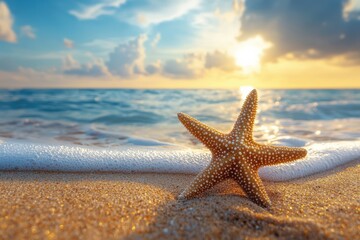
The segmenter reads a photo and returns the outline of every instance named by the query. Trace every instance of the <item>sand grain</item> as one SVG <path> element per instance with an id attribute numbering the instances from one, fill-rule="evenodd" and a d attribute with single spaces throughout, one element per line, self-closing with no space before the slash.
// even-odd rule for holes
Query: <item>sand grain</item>
<path id="1" fill-rule="evenodd" d="M 234 182 L 224 182 L 201 198 L 182 202 L 175 199 L 178 194 L 192 179 L 193 175 L 155 174 L 135 174 L 45 173 L 23 172 L 0 172 L 0 239 L 114 239 L 125 238 L 134 239 L 143 238 L 158 239 L 171 237 L 176 238 L 214 239 L 218 238 L 229 239 L 242 239 L 249 237 L 284 239 L 355 239 L 360 233 L 360 169 L 359 160 L 341 169 L 337 169 L 331 172 L 290 182 L 278 183 L 265 182 L 265 187 L 272 202 L 272 208 L 268 211 L 259 207 L 248 200 Z"/>

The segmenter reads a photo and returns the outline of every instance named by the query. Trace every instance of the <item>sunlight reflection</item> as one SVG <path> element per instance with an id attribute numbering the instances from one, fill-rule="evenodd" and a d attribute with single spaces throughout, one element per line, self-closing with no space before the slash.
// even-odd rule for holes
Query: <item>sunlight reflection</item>
<path id="1" fill-rule="evenodd" d="M 260 125 L 262 126 L 258 126 L 258 131 L 261 132 L 261 136 L 260 139 L 267 142 L 270 142 L 277 138 L 279 134 L 280 130 L 279 126 L 275 125 Z"/>
<path id="2" fill-rule="evenodd" d="M 239 87 L 239 92 L 242 100 L 246 98 L 246 96 L 255 88 L 252 86 L 243 86 Z"/>

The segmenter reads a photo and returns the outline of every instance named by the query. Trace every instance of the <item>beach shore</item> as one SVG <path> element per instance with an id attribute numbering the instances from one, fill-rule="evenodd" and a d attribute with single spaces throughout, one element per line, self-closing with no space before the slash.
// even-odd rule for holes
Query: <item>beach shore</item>
<path id="1" fill-rule="evenodd" d="M 270 210 L 263 209 L 248 200 L 240 189 L 234 182 L 228 181 L 207 192 L 202 198 L 186 201 L 177 201 L 176 196 L 190 183 L 194 176 L 177 174 L 72 173 L 28 172 L 0 172 L 0 239 L 117 239 L 121 238 L 134 239 L 157 239 L 166 238 L 179 239 L 183 238 L 194 239 L 243 239 L 249 237 L 257 238 L 294 239 L 356 239 L 360 233 L 360 159 L 332 171 L 289 182 L 265 182 L 265 187 L 273 204 Z"/>

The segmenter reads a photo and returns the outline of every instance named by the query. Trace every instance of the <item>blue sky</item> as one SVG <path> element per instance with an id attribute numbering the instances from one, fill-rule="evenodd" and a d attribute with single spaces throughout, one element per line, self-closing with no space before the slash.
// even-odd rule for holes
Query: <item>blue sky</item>
<path id="1" fill-rule="evenodd" d="M 344 79 L 345 86 L 353 87 L 360 86 L 359 79 L 351 76 L 358 73 L 360 58 L 360 0 L 323 0 L 313 1 L 279 0 L 275 1 L 259 0 L 245 1 L 241 0 L 217 1 L 194 0 L 172 1 L 140 0 L 99 0 L 77 1 L 69 0 L 55 1 L 0 0 L 0 87 L 171 87 L 232 87 L 245 84 L 263 87 L 301 86 L 297 79 L 288 84 L 283 76 L 295 76 L 306 69 L 303 77 L 319 81 L 319 86 L 326 86 L 326 81 L 333 87 L 339 86 L 335 77 Z M 310 74 L 313 65 L 321 72 L 314 76 Z"/>
<path id="2" fill-rule="evenodd" d="M 20 66 L 41 69 L 60 64 L 62 56 L 67 50 L 63 43 L 65 38 L 73 41 L 75 50 L 73 54 L 77 54 L 80 60 L 84 60 L 87 51 L 101 56 L 106 55 L 109 49 L 120 43 L 146 33 L 149 39 L 154 38 L 157 34 L 162 32 L 162 38 L 168 40 L 159 42 L 159 46 L 172 48 L 179 47 L 190 40 L 193 33 L 188 27 L 190 19 L 183 18 L 158 24 L 152 26 L 140 25 L 135 22 L 131 23 L 121 17 L 110 14 L 98 15 L 94 14 L 94 18 L 82 18 L 74 16 L 71 12 L 76 11 L 84 14 L 86 8 L 96 4 L 96 1 L 92 1 L 93 4 L 89 4 L 90 1 L 45 1 L 36 0 L 34 1 L 6 1 L 6 3 L 13 14 L 14 21 L 13 28 L 17 36 L 17 41 L 14 45 L 6 42 L 0 42 L 1 55 L 9 57 L 0 66 L 4 70 L 14 70 Z M 31 26 L 36 36 L 36 39 L 32 39 L 21 33 L 21 27 L 27 25 Z M 147 1 L 129 1 L 128 3 L 124 3 L 123 7 L 133 9 Z M 118 10 L 113 7 L 108 9 Z M 118 12 L 126 12 L 126 9 Z M 171 14 L 167 17 L 171 20 Z M 114 1 L 104 1 L 109 3 Z"/>

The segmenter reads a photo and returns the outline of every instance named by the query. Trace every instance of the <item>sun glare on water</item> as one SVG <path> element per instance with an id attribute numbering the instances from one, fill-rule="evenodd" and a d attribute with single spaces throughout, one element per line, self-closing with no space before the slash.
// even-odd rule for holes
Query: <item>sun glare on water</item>
<path id="1" fill-rule="evenodd" d="M 256 72 L 260 70 L 260 65 L 261 59 L 265 50 L 271 47 L 270 43 L 265 41 L 261 36 L 257 36 L 249 39 L 239 43 L 236 47 L 234 52 L 236 63 L 237 65 L 243 69 L 244 73 L 248 74 L 251 73 Z"/>

